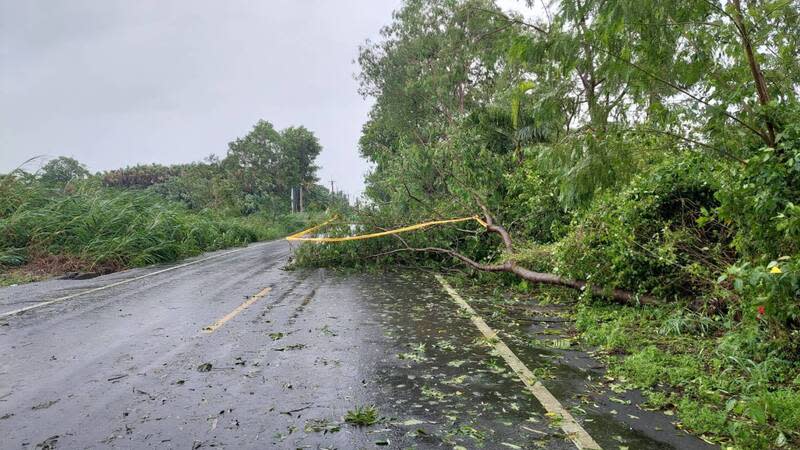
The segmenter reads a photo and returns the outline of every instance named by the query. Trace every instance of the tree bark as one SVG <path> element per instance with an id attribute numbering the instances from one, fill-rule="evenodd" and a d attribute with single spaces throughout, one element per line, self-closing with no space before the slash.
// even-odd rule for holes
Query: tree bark
<path id="1" fill-rule="evenodd" d="M 304 212 L 303 197 L 303 187 L 302 183 L 299 187 L 299 212 Z"/>
<path id="2" fill-rule="evenodd" d="M 730 0 L 736 12 L 733 19 L 740 36 L 749 67 L 755 83 L 757 95 L 759 102 L 762 106 L 767 106 L 770 100 L 765 78 L 759 64 L 745 23 L 741 4 L 741 0 Z M 776 145 L 776 136 L 775 127 L 770 118 L 766 119 L 767 133 L 762 137 L 767 145 L 774 148 Z"/>

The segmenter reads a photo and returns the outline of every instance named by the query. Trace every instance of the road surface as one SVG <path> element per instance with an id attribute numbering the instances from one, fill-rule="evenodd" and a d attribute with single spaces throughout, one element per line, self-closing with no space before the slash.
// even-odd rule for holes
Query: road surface
<path id="1" fill-rule="evenodd" d="M 345 275 L 323 270 L 284 271 L 291 250 L 286 242 L 278 241 L 207 254 L 180 264 L 131 270 L 87 280 L 52 280 L 0 289 L 0 447 L 5 448 L 340 448 L 526 448 L 569 449 L 576 445 L 565 433 L 562 418 L 548 413 L 434 277 L 419 272 Z M 605 449 L 712 448 L 672 426 L 670 417 L 636 408 L 634 393 L 632 405 L 613 402 L 590 382 L 602 374 L 585 354 L 519 348 L 509 341 L 509 347 L 533 373 L 553 373 L 542 382 L 593 439 Z M 374 404 L 379 417 L 375 425 L 360 427 L 343 422 L 347 411 Z"/>

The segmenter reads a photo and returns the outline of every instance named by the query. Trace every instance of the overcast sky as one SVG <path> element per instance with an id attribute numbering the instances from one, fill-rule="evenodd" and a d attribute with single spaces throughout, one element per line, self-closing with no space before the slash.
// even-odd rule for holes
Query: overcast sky
<path id="1" fill-rule="evenodd" d="M 172 163 L 197 161 L 212 153 L 224 156 L 228 142 L 247 133 L 258 119 L 268 120 L 278 128 L 302 124 L 317 134 L 324 149 L 319 159 L 321 179 L 327 184 L 331 178 L 348 194 L 361 192 L 367 163 L 358 157 L 357 141 L 371 103 L 357 95 L 357 83 L 353 78 L 358 47 L 368 38 L 377 39 L 380 28 L 391 21 L 391 12 L 400 6 L 400 0 L 304 0 L 222 1 L 100 0 L 88 1 L 0 0 L 0 173 L 7 172 L 34 155 L 73 156 L 95 171 L 142 163 Z"/>

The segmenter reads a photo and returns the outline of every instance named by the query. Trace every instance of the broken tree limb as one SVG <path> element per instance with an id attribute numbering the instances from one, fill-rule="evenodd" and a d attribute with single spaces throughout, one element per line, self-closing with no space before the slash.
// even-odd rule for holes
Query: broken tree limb
<path id="1" fill-rule="evenodd" d="M 484 216 L 484 223 L 485 229 L 500 236 L 507 254 L 511 255 L 502 263 L 484 264 L 474 260 L 456 251 L 438 247 L 428 247 L 418 248 L 409 246 L 408 242 L 400 236 L 394 235 L 405 247 L 371 255 L 368 257 L 378 257 L 408 251 L 444 254 L 458 260 L 476 270 L 488 272 L 504 272 L 513 274 L 525 280 L 538 284 L 545 284 L 565 287 L 583 291 L 587 290 L 595 295 L 629 305 L 652 304 L 659 303 L 655 297 L 644 294 L 639 294 L 616 288 L 606 288 L 594 285 L 584 280 L 575 280 L 551 273 L 536 272 L 518 265 L 517 261 L 513 258 L 514 248 L 512 237 L 505 227 L 499 225 L 479 194 L 465 185 L 452 178 L 471 194 L 475 203 L 480 206 Z"/>
<path id="2" fill-rule="evenodd" d="M 410 247 L 392 252 L 405 251 L 412 251 L 445 254 L 461 261 L 476 270 L 488 272 L 502 272 L 511 273 L 523 279 L 533 283 L 560 286 L 582 291 L 589 290 L 595 295 L 631 305 L 642 304 L 648 305 L 658 303 L 654 297 L 647 295 L 640 295 L 620 289 L 609 289 L 598 286 L 592 285 L 582 280 L 574 280 L 554 274 L 533 271 L 520 266 L 515 261 L 510 260 L 497 264 L 483 264 L 452 250 L 435 247 L 414 248 Z"/>
<path id="3" fill-rule="evenodd" d="M 536 272 L 520 266 L 511 258 L 503 264 L 504 271 L 512 273 L 528 281 L 536 283 L 562 286 L 584 291 L 588 289 L 595 295 L 616 300 L 628 304 L 651 304 L 656 303 L 656 299 L 651 296 L 639 295 L 620 289 L 610 289 L 592 285 L 583 280 L 573 280 L 549 273 Z M 488 209 L 479 198 L 475 198 L 484 213 L 487 229 L 500 235 L 509 254 L 513 254 L 513 243 L 510 235 L 504 227 L 495 223 L 494 217 L 490 214 Z"/>
<path id="4" fill-rule="evenodd" d="M 519 265 L 512 257 L 501 263 L 485 264 L 476 261 L 456 251 L 438 247 L 426 247 L 420 248 L 410 247 L 405 240 L 397 236 L 406 248 L 396 249 L 371 256 L 376 257 L 406 251 L 422 252 L 444 254 L 460 261 L 473 269 L 486 272 L 504 272 L 513 274 L 532 283 L 560 286 L 582 291 L 589 290 L 592 294 L 628 305 L 651 304 L 658 303 L 657 299 L 649 295 L 641 295 L 624 290 L 615 288 L 611 289 L 593 285 L 583 280 L 575 280 L 563 277 L 557 274 L 532 271 Z M 514 252 L 513 241 L 509 232 L 502 226 L 496 223 L 495 219 L 479 196 L 475 193 L 474 200 L 483 210 L 486 226 L 486 230 L 499 235 L 508 254 L 513 256 Z"/>

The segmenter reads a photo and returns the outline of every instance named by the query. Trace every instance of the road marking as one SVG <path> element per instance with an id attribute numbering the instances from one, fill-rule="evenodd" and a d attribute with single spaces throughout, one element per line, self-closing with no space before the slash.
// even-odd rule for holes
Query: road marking
<path id="1" fill-rule="evenodd" d="M 263 289 L 256 294 L 249 298 L 244 302 L 232 311 L 215 322 L 211 325 L 203 328 L 202 331 L 206 333 L 211 333 L 233 318 L 258 300 L 266 296 L 271 290 L 271 286 Z"/>
<path id="2" fill-rule="evenodd" d="M 96 292 L 111 288 L 167 272 L 203 262 L 259 246 L 244 247 L 198 260 L 182 264 L 154 272 L 102 286 L 62 297 L 52 300 L 42 302 L 0 314 L 0 318 L 2 318 L 18 314 L 34 309 L 76 298 L 77 297 Z"/>
<path id="3" fill-rule="evenodd" d="M 579 449 L 594 450 L 602 450 L 599 445 L 549 391 L 536 378 L 533 374 L 500 338 L 497 334 L 445 280 L 442 276 L 436 275 L 437 280 L 460 307 L 469 314 L 473 323 L 491 343 L 495 350 L 499 353 L 520 379 L 548 412 L 561 418 L 560 427 Z"/>

